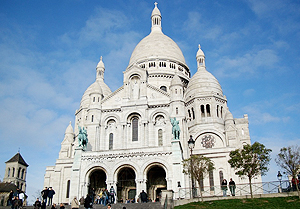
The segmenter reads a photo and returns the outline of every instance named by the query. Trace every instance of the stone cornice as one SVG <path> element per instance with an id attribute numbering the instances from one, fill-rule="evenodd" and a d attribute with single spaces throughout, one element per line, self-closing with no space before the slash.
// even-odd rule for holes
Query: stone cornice
<path id="1" fill-rule="evenodd" d="M 124 153 L 110 154 L 106 154 L 92 155 L 90 154 L 84 155 L 80 158 L 84 161 L 97 161 L 106 160 L 121 159 L 128 158 L 126 159 L 133 158 L 147 157 L 162 156 L 168 156 L 172 154 L 172 152 L 146 152 L 148 153 L 142 152 L 132 152 L 130 153 Z"/>

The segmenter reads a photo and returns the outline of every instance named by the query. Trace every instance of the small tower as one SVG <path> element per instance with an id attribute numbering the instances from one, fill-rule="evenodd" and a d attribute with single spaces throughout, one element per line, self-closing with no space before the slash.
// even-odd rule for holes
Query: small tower
<path id="1" fill-rule="evenodd" d="M 155 7 L 152 12 L 151 16 L 152 24 L 151 31 L 160 31 L 162 30 L 161 23 L 161 14 L 157 6 L 158 3 L 157 2 L 153 3 L 155 4 Z"/>
<path id="2" fill-rule="evenodd" d="M 12 182 L 13 183 L 21 190 L 25 192 L 26 190 L 26 179 L 27 167 L 29 166 L 25 161 L 19 152 L 18 153 L 5 163 L 6 163 L 5 177 L 4 176 L 3 182 L 8 182 L 8 183 Z"/>
<path id="3" fill-rule="evenodd" d="M 198 49 L 196 57 L 197 61 L 197 69 L 199 70 L 203 68 L 205 69 L 206 68 L 205 65 L 205 57 L 204 53 L 201 48 L 200 43 L 198 46 L 199 49 Z"/>
<path id="4" fill-rule="evenodd" d="M 102 56 L 101 55 L 100 60 L 96 68 L 97 71 L 96 80 L 100 80 L 100 78 L 103 82 L 104 78 L 105 66 L 102 60 Z"/>

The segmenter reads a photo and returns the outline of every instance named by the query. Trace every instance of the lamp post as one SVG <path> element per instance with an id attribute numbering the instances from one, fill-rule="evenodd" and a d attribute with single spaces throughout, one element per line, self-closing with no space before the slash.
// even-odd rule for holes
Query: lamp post
<path id="1" fill-rule="evenodd" d="M 192 162 L 193 164 L 192 157 L 192 151 L 195 145 L 195 141 L 193 139 L 191 134 L 190 137 L 188 141 L 188 146 L 190 150 L 190 158 L 191 162 L 190 163 L 191 169 L 191 173 L 192 189 L 192 197 L 194 197 L 194 186 L 193 171 L 193 167 Z"/>
<path id="2" fill-rule="evenodd" d="M 277 176 L 277 177 L 280 182 L 279 191 L 280 194 L 282 191 L 281 185 L 282 175 L 279 170 Z"/>

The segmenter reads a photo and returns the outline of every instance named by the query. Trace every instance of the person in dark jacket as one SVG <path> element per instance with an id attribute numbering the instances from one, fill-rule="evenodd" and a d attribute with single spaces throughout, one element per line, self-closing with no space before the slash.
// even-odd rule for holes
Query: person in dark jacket
<path id="1" fill-rule="evenodd" d="M 44 201 L 46 205 L 47 203 L 48 193 L 49 191 L 47 187 L 45 187 L 44 191 L 43 189 L 41 193 L 42 197 L 42 201 Z"/>
<path id="2" fill-rule="evenodd" d="M 48 196 L 48 206 L 51 205 L 52 205 L 52 200 L 55 193 L 55 191 L 51 188 L 53 187 L 49 187 Z"/>
<path id="3" fill-rule="evenodd" d="M 229 183 L 229 188 L 232 196 L 235 196 L 235 190 L 236 186 L 234 181 L 233 181 L 231 177 Z"/>
<path id="4" fill-rule="evenodd" d="M 12 201 L 14 196 L 14 193 L 12 189 L 9 194 L 9 196 L 7 200 L 7 206 L 11 206 L 12 205 Z"/>
<path id="5" fill-rule="evenodd" d="M 39 199 L 40 198 L 37 198 L 33 206 L 34 206 L 34 209 L 40 209 L 41 207 L 41 203 Z"/>
<path id="6" fill-rule="evenodd" d="M 147 195 L 144 191 L 143 189 L 142 191 L 139 196 L 140 196 L 141 202 L 143 203 L 147 203 L 147 199 L 148 199 Z"/>
<path id="7" fill-rule="evenodd" d="M 87 194 L 87 195 L 84 202 L 84 207 L 87 209 L 91 209 L 93 204 L 92 198 L 91 198 L 89 194 Z"/>

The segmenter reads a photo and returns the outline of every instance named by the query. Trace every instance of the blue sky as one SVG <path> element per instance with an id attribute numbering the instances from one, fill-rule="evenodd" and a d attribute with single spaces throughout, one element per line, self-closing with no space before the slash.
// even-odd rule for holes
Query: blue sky
<path id="1" fill-rule="evenodd" d="M 0 136 L 1 143 L 0 160 L 0 179 L 4 178 L 5 164 L 20 149 L 21 154 L 29 165 L 27 177 L 27 192 L 31 199 L 42 186 L 46 166 L 54 165 L 63 139 L 65 130 L 71 120 L 74 125 L 74 114 L 86 89 L 95 79 L 97 64 L 101 55 L 106 68 L 105 81 L 113 91 L 122 85 L 123 73 L 128 65 L 130 56 L 134 48 L 142 38 L 149 34 L 151 25 L 150 18 L 155 1 L 131 0 L 122 1 L 118 0 L 105 1 L 87 0 L 60 0 L 30 1 L 1 0 L 0 5 Z M 158 1 L 158 6 L 162 14 L 162 24 L 163 32 L 174 40 L 180 47 L 192 74 L 196 72 L 196 52 L 200 43 L 206 57 L 206 68 L 218 79 L 228 100 L 229 108 L 235 118 L 241 118 L 244 114 L 248 114 L 251 140 L 262 143 L 272 150 L 273 160 L 281 147 L 300 143 L 300 138 L 298 134 L 300 118 L 300 71 L 300 2 L 296 0 L 188 0 L 177 0 L 167 1 Z M 263 179 L 267 181 L 276 179 L 278 168 L 272 159 L 269 173 Z"/>

